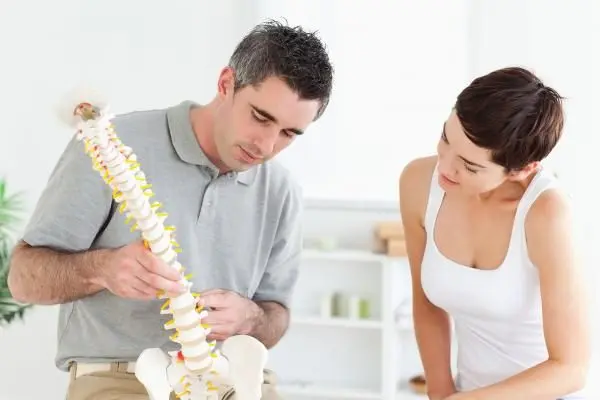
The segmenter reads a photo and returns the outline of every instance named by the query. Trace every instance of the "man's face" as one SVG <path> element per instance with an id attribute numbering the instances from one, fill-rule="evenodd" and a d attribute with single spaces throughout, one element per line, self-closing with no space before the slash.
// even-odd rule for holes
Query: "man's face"
<path id="1" fill-rule="evenodd" d="M 234 75 L 231 69 L 225 68 L 219 79 L 219 94 L 221 101 L 215 123 L 215 145 L 222 163 L 230 169 L 236 171 L 246 170 L 253 166 L 267 161 L 291 144 L 297 135 L 302 133 L 314 119 L 321 103 L 317 100 L 303 100 L 280 79 L 273 77 L 267 79 L 256 87 L 248 86 L 234 93 Z"/>

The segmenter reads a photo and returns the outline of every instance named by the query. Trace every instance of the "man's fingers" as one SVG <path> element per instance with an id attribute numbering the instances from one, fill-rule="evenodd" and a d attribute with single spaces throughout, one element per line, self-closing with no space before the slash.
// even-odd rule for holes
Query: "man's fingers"
<path id="1" fill-rule="evenodd" d="M 220 311 L 216 310 L 214 311 L 209 311 L 206 317 L 202 318 L 202 322 L 216 327 L 221 325 L 225 325 L 229 323 L 228 317 L 229 313 L 226 311 Z"/>
<path id="2" fill-rule="evenodd" d="M 136 277 L 131 284 L 130 290 L 134 298 L 143 300 L 156 298 L 156 291 L 147 284 L 147 283 Z"/>
<path id="3" fill-rule="evenodd" d="M 206 337 L 208 341 L 215 341 L 220 342 L 224 341 L 230 337 L 231 336 L 229 336 L 222 334 L 213 334 L 211 333 Z"/>
<path id="4" fill-rule="evenodd" d="M 211 330 L 207 337 L 208 340 L 211 341 L 213 340 L 222 341 L 233 335 L 231 325 L 227 324 L 216 324 L 210 326 Z"/>
<path id="5" fill-rule="evenodd" d="M 209 289 L 205 291 L 202 292 L 203 295 L 210 295 L 215 294 L 224 293 L 228 292 L 224 289 L 216 288 L 212 289 Z"/>
<path id="6" fill-rule="evenodd" d="M 146 270 L 142 267 L 141 267 L 137 276 L 142 281 L 154 292 L 154 297 L 160 291 L 164 291 L 170 294 L 177 295 L 181 294 L 186 290 L 182 283 L 178 281 L 178 282 L 167 279 L 160 275 L 155 274 Z"/>
<path id="7" fill-rule="evenodd" d="M 198 297 L 197 304 L 205 308 L 218 309 L 226 308 L 228 306 L 227 295 L 225 292 L 216 292 L 208 291 L 203 293 Z"/>
<path id="8" fill-rule="evenodd" d="M 147 249 L 142 249 L 137 256 L 137 260 L 144 268 L 150 272 L 163 277 L 164 278 L 171 281 L 177 281 L 181 279 L 181 274 L 176 270 L 164 262 L 158 257 L 151 253 L 151 251 Z"/>

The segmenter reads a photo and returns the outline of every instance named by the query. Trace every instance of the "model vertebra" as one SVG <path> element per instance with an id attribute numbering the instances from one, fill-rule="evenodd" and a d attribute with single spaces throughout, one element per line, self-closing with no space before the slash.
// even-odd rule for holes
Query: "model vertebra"
<path id="1" fill-rule="evenodd" d="M 175 297 L 169 297 L 165 292 L 157 295 L 167 300 L 161 309 L 161 314 L 172 314 L 172 319 L 165 325 L 165 329 L 172 330 L 171 340 L 179 345 L 180 349 L 167 355 L 159 348 L 146 349 L 137 359 L 135 375 L 148 391 L 151 400 L 168 400 L 171 392 L 181 399 L 197 400 L 214 399 L 220 387 L 234 387 L 237 400 L 260 400 L 264 369 L 267 357 L 267 349 L 253 337 L 242 335 L 231 337 L 223 342 L 223 356 L 215 347 L 215 342 L 206 342 L 211 329 L 201 321 L 208 313 L 198 308 L 196 297 L 190 290 L 192 285 L 188 276 L 183 275 L 184 269 L 178 260 L 179 247 L 172 234 L 175 229 L 164 225 L 167 214 L 159 212 L 161 204 L 157 202 L 152 203 L 148 200 L 153 194 L 135 154 L 121 142 L 116 133 L 106 106 L 89 96 L 79 96 L 63 106 L 63 116 L 77 131 L 77 139 L 84 142 L 86 152 L 93 161 L 93 165 L 113 191 L 113 198 L 120 204 L 119 211 L 127 214 L 127 222 L 133 221 L 132 229 L 139 229 L 147 249 L 182 274 L 181 282 L 186 289 L 184 293 Z"/>

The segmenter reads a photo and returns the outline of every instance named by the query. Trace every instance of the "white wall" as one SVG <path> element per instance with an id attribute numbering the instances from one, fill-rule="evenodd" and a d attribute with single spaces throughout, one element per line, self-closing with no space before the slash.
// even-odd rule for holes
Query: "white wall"
<path id="1" fill-rule="evenodd" d="M 262 2 L 258 16 L 286 16 L 291 23 L 299 23 L 318 30 L 330 49 L 336 71 L 335 87 L 330 106 L 323 118 L 280 157 L 294 170 L 309 198 L 397 201 L 397 181 L 401 169 L 410 159 L 433 151 L 444 120 L 450 111 L 455 95 L 468 79 L 468 10 L 466 0 L 447 2 L 433 0 L 419 1 L 382 0 L 378 1 L 344 0 L 319 1 L 297 2 L 271 0 Z M 307 155 L 317 160 L 308 164 Z"/>
<path id="2" fill-rule="evenodd" d="M 500 2 L 458 1 L 359 1 L 301 2 L 262 0 L 241 4 L 233 0 L 217 2 L 107 1 L 96 3 L 68 0 L 45 2 L 4 0 L 0 13 L 0 42 L 4 59 L 0 73 L 0 106 L 3 111 L 3 128 L 0 132 L 0 174 L 7 176 L 12 189 L 25 190 L 32 207 L 71 132 L 61 129 L 52 116 L 52 106 L 64 91 L 83 81 L 98 86 L 109 96 L 116 111 L 165 106 L 189 97 L 203 102 L 212 96 L 217 74 L 240 35 L 264 17 L 284 18 L 319 30 L 329 46 L 336 69 L 336 87 L 329 112 L 281 158 L 299 178 L 310 198 L 397 201 L 397 176 L 409 159 L 433 151 L 440 127 L 458 91 L 474 76 L 511 63 L 530 66 L 570 98 L 568 128 L 558 153 L 551 159 L 573 194 L 578 208 L 578 227 L 588 231 L 582 239 L 589 263 L 598 264 L 592 247 L 600 239 L 594 223 L 600 215 L 588 191 L 595 181 L 595 169 L 589 167 L 598 146 L 594 111 L 599 107 L 593 93 L 599 93 L 598 62 L 591 57 L 598 42 L 598 5 L 592 0 L 574 2 L 514 0 Z M 37 307 L 24 325 L 16 324 L 0 334 L 0 372 L 3 379 L 0 400 L 21 400 L 62 397 L 67 377 L 53 368 L 56 321 L 55 308 Z M 307 153 L 317 160 L 307 163 Z"/>
<path id="3" fill-rule="evenodd" d="M 133 1 L 108 0 L 101 3 L 71 0 L 44 2 L 21 0 L 3 1 L 0 13 L 0 38 L 3 62 L 0 77 L 0 106 L 3 113 L 2 142 L 0 149 L 0 170 L 17 189 L 26 189 L 29 198 L 35 201 L 66 142 L 70 139 L 72 132 L 63 128 L 54 117 L 54 107 L 66 92 L 79 85 L 89 85 L 106 94 L 115 112 L 167 106 L 188 98 L 205 101 L 214 96 L 219 69 L 226 63 L 230 53 L 239 38 L 254 22 L 249 15 L 242 17 L 246 9 L 233 0 L 213 2 L 185 1 L 170 2 L 137 0 Z"/>

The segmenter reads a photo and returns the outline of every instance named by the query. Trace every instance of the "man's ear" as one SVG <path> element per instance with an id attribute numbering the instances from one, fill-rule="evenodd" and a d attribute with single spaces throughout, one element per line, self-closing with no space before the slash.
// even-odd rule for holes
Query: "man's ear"
<path id="1" fill-rule="evenodd" d="M 536 161 L 530 163 L 521 169 L 520 170 L 516 170 L 509 172 L 509 179 L 516 181 L 522 180 L 526 178 L 532 174 L 537 172 L 540 167 L 540 161 Z"/>
<path id="2" fill-rule="evenodd" d="M 219 76 L 218 83 L 218 96 L 223 99 L 229 95 L 233 94 L 234 87 L 235 83 L 235 74 L 234 70 L 230 67 L 224 67 L 221 71 Z"/>

